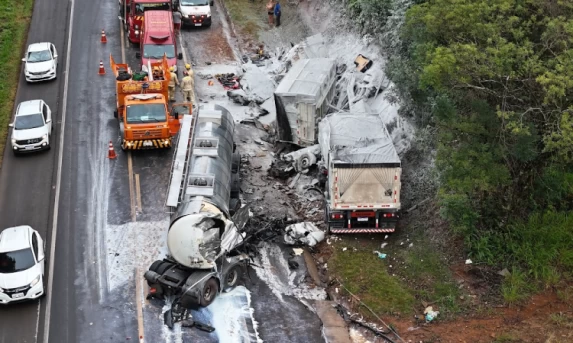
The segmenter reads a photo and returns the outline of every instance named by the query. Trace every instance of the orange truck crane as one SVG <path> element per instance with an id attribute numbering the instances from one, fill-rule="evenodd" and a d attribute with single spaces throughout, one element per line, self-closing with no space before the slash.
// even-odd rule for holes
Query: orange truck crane
<path id="1" fill-rule="evenodd" d="M 168 87 L 170 76 L 168 62 L 166 57 L 157 62 L 148 62 L 148 70 L 155 70 L 153 74 L 146 74 L 143 78 L 141 72 L 134 74 L 127 64 L 116 63 L 110 53 L 110 64 L 116 79 L 117 108 L 113 115 L 118 119 L 120 136 L 122 137 L 122 150 L 130 150 L 168 148 L 172 147 L 172 138 L 180 131 L 179 113 L 170 114 L 168 106 Z M 158 79 L 156 72 L 162 75 Z M 173 104 L 174 107 L 181 104 Z"/>

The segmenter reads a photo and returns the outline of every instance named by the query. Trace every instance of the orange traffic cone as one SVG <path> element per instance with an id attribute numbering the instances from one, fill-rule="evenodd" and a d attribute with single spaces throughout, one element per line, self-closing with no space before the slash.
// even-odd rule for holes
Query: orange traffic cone
<path id="1" fill-rule="evenodd" d="M 208 83 L 209 86 L 213 86 L 214 84 L 215 83 L 211 80 L 209 80 Z"/>
<path id="2" fill-rule="evenodd" d="M 102 29 L 101 38 L 101 43 L 105 43 L 103 44 L 107 43 L 107 39 L 105 33 L 104 29 L 103 31 Z"/>
<path id="3" fill-rule="evenodd" d="M 110 141 L 109 144 L 108 158 L 110 159 L 114 159 L 118 157 L 117 156 L 114 149 L 112 141 Z"/>
<path id="4" fill-rule="evenodd" d="M 103 62 L 104 61 L 100 60 L 99 71 L 99 75 L 104 75 L 106 73 L 104 67 Z"/>

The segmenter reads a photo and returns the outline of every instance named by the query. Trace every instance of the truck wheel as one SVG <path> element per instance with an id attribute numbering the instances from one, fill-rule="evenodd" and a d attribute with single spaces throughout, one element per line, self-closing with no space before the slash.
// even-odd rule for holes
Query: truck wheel
<path id="1" fill-rule="evenodd" d="M 150 268 L 150 270 L 155 272 L 160 275 L 164 274 L 168 269 L 172 267 L 172 264 L 168 262 L 162 261 L 155 261 Z M 160 262 L 156 265 L 154 264 L 158 262 Z"/>
<path id="2" fill-rule="evenodd" d="M 210 278 L 203 286 L 203 289 L 201 295 L 201 306 L 206 307 L 210 305 L 214 300 L 219 290 L 219 287 L 217 282 L 214 278 Z"/>
<path id="3" fill-rule="evenodd" d="M 223 282 L 223 289 L 226 293 L 232 289 L 237 285 L 241 278 L 243 273 L 242 270 L 241 266 L 237 264 L 237 265 L 233 266 L 226 274 L 224 277 Z"/>
<path id="4" fill-rule="evenodd" d="M 233 174 L 239 173 L 238 172 L 239 170 L 241 157 L 239 153 L 233 153 L 232 156 L 232 167 L 231 169 Z"/>
<path id="5" fill-rule="evenodd" d="M 156 260 L 156 261 L 152 263 L 152 264 L 149 268 L 150 271 L 157 272 L 158 267 L 163 263 L 165 262 L 161 260 Z"/>

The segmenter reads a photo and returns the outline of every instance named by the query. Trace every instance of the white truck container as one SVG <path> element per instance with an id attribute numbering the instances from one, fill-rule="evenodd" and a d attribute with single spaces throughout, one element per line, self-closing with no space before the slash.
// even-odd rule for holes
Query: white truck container
<path id="1" fill-rule="evenodd" d="M 245 254 L 236 253 L 232 250 L 243 241 L 232 215 L 240 208 L 239 191 L 239 177 L 240 155 L 236 152 L 233 140 L 234 128 L 233 118 L 227 110 L 216 105 L 212 108 L 201 108 L 200 113 L 184 116 L 173 164 L 171 181 L 166 206 L 172 210 L 172 214 L 167 236 L 169 254 L 165 259 L 154 262 L 144 276 L 150 287 L 150 295 L 164 299 L 169 296 L 175 299 L 174 303 L 181 307 L 196 309 L 210 304 L 219 292 L 233 288 L 240 278 L 248 258 Z M 174 112 L 182 113 L 174 108 Z"/>
<path id="2" fill-rule="evenodd" d="M 291 142 L 302 147 L 306 147 L 317 143 L 318 129 L 318 123 L 327 113 L 329 104 L 334 96 L 334 85 L 336 78 L 336 67 L 335 60 L 330 58 L 314 58 L 310 59 L 301 59 L 295 62 L 275 90 L 274 97 L 277 114 L 277 131 L 279 140 Z"/>
<path id="3" fill-rule="evenodd" d="M 327 116 L 319 123 L 319 142 L 324 165 L 323 171 L 327 174 L 325 201 L 325 221 L 331 233 L 371 233 L 394 232 L 398 220 L 400 207 L 401 169 L 401 162 L 385 125 L 377 115 L 353 114 L 346 112 L 337 112 Z"/>

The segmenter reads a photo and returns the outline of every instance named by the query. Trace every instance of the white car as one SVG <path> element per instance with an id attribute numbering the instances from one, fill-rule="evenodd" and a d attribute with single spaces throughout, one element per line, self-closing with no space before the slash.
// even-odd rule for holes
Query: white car
<path id="1" fill-rule="evenodd" d="M 51 111 L 47 104 L 42 100 L 29 100 L 19 104 L 16 111 L 14 122 L 8 125 L 13 128 L 11 140 L 14 154 L 25 152 L 30 152 L 40 150 L 50 149 L 50 141 L 52 129 L 52 120 Z"/>
<path id="2" fill-rule="evenodd" d="M 0 304 L 6 304 L 17 301 L 30 300 L 37 299 L 45 294 L 44 285 L 44 280 L 45 258 L 43 241 L 38 232 L 34 230 L 29 226 L 19 226 L 17 227 L 7 228 L 0 233 Z"/>
<path id="3" fill-rule="evenodd" d="M 54 44 L 47 42 L 43 42 L 41 43 L 36 43 L 29 45 L 26 55 L 22 60 L 25 64 L 24 73 L 27 82 L 34 82 L 48 80 L 54 80 L 57 76 L 58 56 Z"/>

